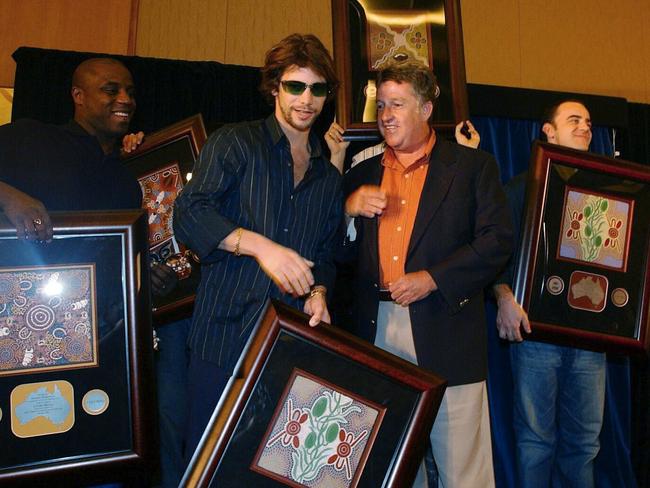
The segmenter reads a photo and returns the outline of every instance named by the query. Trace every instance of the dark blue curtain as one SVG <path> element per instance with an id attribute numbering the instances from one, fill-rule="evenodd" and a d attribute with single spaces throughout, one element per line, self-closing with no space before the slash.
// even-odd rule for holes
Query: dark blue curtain
<path id="1" fill-rule="evenodd" d="M 630 374 L 629 363 L 626 358 L 608 357 L 606 400 L 604 423 L 600 438 L 601 449 L 596 461 L 596 485 L 600 488 L 623 488 L 636 486 L 630 455 Z M 512 425 L 512 387 L 511 368 L 507 343 L 499 339 L 495 326 L 496 310 L 494 303 L 488 301 L 488 354 L 489 362 L 488 385 L 491 419 L 495 473 L 497 488 L 518 488 L 515 472 L 515 458 L 514 435 Z M 480 148 L 494 154 L 500 166 L 503 183 L 528 168 L 532 141 L 539 136 L 540 124 L 535 121 L 488 117 L 474 117 L 473 122 L 481 136 Z M 591 151 L 607 155 L 612 155 L 612 145 L 607 128 L 594 127 Z"/>

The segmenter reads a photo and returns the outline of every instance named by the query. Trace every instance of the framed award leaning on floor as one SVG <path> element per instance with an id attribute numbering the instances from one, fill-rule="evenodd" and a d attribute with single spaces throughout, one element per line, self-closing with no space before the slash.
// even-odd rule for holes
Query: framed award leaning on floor
<path id="1" fill-rule="evenodd" d="M 445 380 L 327 323 L 310 328 L 308 316 L 279 302 L 269 302 L 254 330 L 184 476 L 181 486 L 189 488 L 254 486 L 259 488 L 276 486 L 362 488 L 396 488 L 411 485 L 422 458 L 427 440 L 446 387 Z"/>

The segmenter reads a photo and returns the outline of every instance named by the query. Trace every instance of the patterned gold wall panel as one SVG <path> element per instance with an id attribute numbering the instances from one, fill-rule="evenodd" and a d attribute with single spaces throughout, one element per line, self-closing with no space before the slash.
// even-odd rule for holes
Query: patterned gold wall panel
<path id="1" fill-rule="evenodd" d="M 520 30 L 521 36 L 522 84 L 528 87 L 584 92 L 615 96 L 624 96 L 632 101 L 648 102 L 647 93 L 646 67 L 650 61 L 644 51 L 643 15 L 639 14 L 650 7 L 648 0 L 576 0 L 569 2 L 562 0 L 529 0 L 520 4 L 521 20 Z"/>
<path id="2" fill-rule="evenodd" d="M 225 62 L 229 63 L 259 66 L 263 64 L 264 54 L 267 49 L 284 37 L 295 32 L 315 34 L 332 53 L 332 34 L 331 7 L 329 0 L 270 0 L 266 1 L 254 0 L 229 0 Z"/>
<path id="3" fill-rule="evenodd" d="M 11 121 L 11 116 L 13 97 L 13 88 L 0 88 L 0 125 L 5 124 Z"/>
<path id="4" fill-rule="evenodd" d="M 650 103 L 650 2 L 646 0 L 577 0 L 570 2 L 562 0 L 461 0 L 468 82 L 584 92 L 623 96 L 633 101 Z M 136 55 L 198 60 L 216 60 L 232 64 L 261 65 L 264 53 L 274 42 L 293 32 L 313 32 L 331 49 L 331 0 L 139 0 L 139 9 Z M 0 86 L 12 86 L 15 64 L 9 55 L 20 45 L 90 51 L 127 53 L 131 5 L 138 0 L 0 0 L 3 23 L 0 29 Z"/>
<path id="5" fill-rule="evenodd" d="M 642 45 L 640 48 L 643 57 L 645 70 L 645 97 L 642 101 L 645 103 L 650 103 L 650 8 L 647 7 L 642 10 L 641 14 L 643 21 L 643 32 Z"/>
<path id="6" fill-rule="evenodd" d="M 461 0 L 461 10 L 467 81 L 473 83 L 521 87 L 521 66 L 519 16 L 519 0 L 493 0 L 488 2 L 484 0 Z"/>
<path id="7" fill-rule="evenodd" d="M 599 94 L 625 97 L 632 101 L 650 103 L 650 2 L 646 0 L 577 0 L 569 2 L 564 0 L 461 0 L 467 75 L 468 82 Z"/>
<path id="8" fill-rule="evenodd" d="M 138 28 L 136 51 L 137 55 L 176 59 L 224 61 L 227 30 L 228 0 L 140 0 Z"/>
<path id="9" fill-rule="evenodd" d="M 258 66 L 262 64 L 265 51 L 275 42 L 292 32 L 315 33 L 331 50 L 332 44 L 330 0 L 140 0 L 137 48 L 138 55 L 194 60 L 214 60 L 227 63 Z"/>
<path id="10" fill-rule="evenodd" d="M 2 20 L 0 31 L 0 86 L 13 86 L 15 65 L 11 55 L 16 48 L 23 45 L 56 49 L 127 54 L 132 0 L 126 0 L 86 0 L 82 2 L 78 0 L 0 0 L 0 13 Z"/>

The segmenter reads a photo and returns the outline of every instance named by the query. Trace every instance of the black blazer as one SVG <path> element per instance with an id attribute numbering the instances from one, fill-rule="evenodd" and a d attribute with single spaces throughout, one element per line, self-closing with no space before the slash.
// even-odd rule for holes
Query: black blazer
<path id="1" fill-rule="evenodd" d="M 410 305 L 409 309 L 419 365 L 447 378 L 450 386 L 479 382 L 487 377 L 487 334 L 484 307 L 483 290 L 496 276 L 506 263 L 513 247 L 511 219 L 501 184 L 495 159 L 489 153 L 468 148 L 439 139 L 434 146 L 412 233 L 405 264 L 406 273 L 427 270 L 437 282 L 438 290 L 427 297 Z M 379 271 L 377 218 L 356 218 L 357 239 L 352 242 L 346 241 L 346 254 L 357 262 L 355 319 L 352 325 L 353 333 L 373 343 L 375 337 L 378 306 Z M 345 197 L 364 184 L 380 184 L 383 171 L 379 154 L 357 165 L 346 174 L 344 180 Z"/>

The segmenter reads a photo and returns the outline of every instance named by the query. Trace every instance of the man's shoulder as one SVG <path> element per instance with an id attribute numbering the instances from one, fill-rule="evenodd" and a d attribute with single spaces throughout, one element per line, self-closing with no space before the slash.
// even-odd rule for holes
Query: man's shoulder
<path id="1" fill-rule="evenodd" d="M 257 143 L 263 138 L 263 120 L 248 121 L 231 123 L 224 124 L 211 133 L 208 139 L 208 143 L 229 145 L 233 144 L 242 145 Z"/>
<path id="2" fill-rule="evenodd" d="M 508 188 L 515 190 L 525 188 L 527 181 L 528 172 L 524 171 L 516 175 L 509 180 L 503 187 Z"/>
<path id="3" fill-rule="evenodd" d="M 368 149 L 373 151 L 370 153 L 366 153 L 366 158 L 358 159 L 354 165 L 345 173 L 344 177 L 347 179 L 354 179 L 369 175 L 370 168 L 374 168 L 381 164 L 385 147 L 381 147 L 383 143 Z M 355 157 L 359 155 L 359 152 Z"/>
<path id="4" fill-rule="evenodd" d="M 49 124 L 33 119 L 22 118 L 7 124 L 0 126 L 0 132 L 3 134 L 17 134 L 52 133 L 60 132 L 62 130 L 60 126 Z"/>
<path id="5" fill-rule="evenodd" d="M 44 123 L 33 119 L 20 119 L 12 123 L 0 126 L 0 150 L 5 157 L 19 157 L 23 158 L 40 157 L 52 158 L 54 154 L 58 154 L 62 151 L 68 151 L 72 140 L 70 133 L 65 126 Z"/>
<path id="6" fill-rule="evenodd" d="M 457 143 L 442 139 L 436 142 L 437 146 L 439 143 L 441 151 L 453 155 L 455 159 L 460 161 L 479 162 L 494 159 L 493 155 L 481 149 L 468 147 Z"/>

